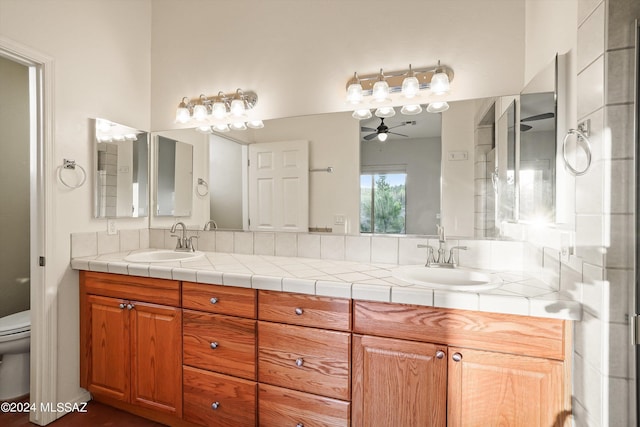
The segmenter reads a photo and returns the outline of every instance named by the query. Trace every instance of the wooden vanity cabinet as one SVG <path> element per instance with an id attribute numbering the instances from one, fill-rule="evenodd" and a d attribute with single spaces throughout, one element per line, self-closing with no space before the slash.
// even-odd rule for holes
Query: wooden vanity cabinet
<path id="1" fill-rule="evenodd" d="M 498 425 L 522 427 L 562 426 L 570 424 L 570 321 L 397 304 L 354 301 L 353 425 L 366 427 L 391 425 L 476 426 Z"/>
<path id="2" fill-rule="evenodd" d="M 179 282 L 167 280 L 81 271 L 80 276 L 80 319 L 81 331 L 80 335 L 82 354 L 80 359 L 81 371 L 81 385 L 92 393 L 94 399 L 108 403 L 129 409 L 127 405 L 142 408 L 142 414 L 166 414 L 179 418 L 182 414 L 181 371 L 182 355 L 178 344 L 181 340 L 182 318 L 180 306 Z"/>
<path id="3" fill-rule="evenodd" d="M 257 369 L 256 356 L 256 291 L 252 289 L 184 282 L 182 286 L 183 324 L 183 375 L 184 419 L 195 424 L 235 427 L 256 426 Z"/>
<path id="4" fill-rule="evenodd" d="M 303 425 L 307 427 L 350 426 L 351 372 L 351 303 L 349 299 L 332 298 L 290 293 L 258 291 L 258 379 L 259 383 L 258 398 L 259 422 L 261 426 Z"/>

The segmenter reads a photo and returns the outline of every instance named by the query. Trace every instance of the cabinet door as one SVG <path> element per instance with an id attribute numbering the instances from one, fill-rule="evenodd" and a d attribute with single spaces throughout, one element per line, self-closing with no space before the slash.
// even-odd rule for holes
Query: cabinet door
<path id="1" fill-rule="evenodd" d="M 130 378 L 129 313 L 124 307 L 125 301 L 118 299 L 92 295 L 87 295 L 86 300 L 86 309 L 88 325 L 87 331 L 89 336 L 85 338 L 88 344 L 87 364 L 88 368 L 87 388 L 91 393 L 123 401 L 128 401 L 130 396 Z"/>
<path id="2" fill-rule="evenodd" d="M 137 302 L 130 311 L 131 338 L 131 402 L 135 404 L 174 415 L 179 417 L 182 413 L 182 402 L 181 395 L 182 373 L 181 331 L 182 321 L 181 310 L 177 308 Z"/>
<path id="3" fill-rule="evenodd" d="M 352 425 L 360 427 L 417 426 L 430 426 L 434 427 L 446 425 L 447 350 L 445 346 L 387 338 L 353 335 Z"/>
<path id="4" fill-rule="evenodd" d="M 539 358 L 450 347 L 449 352 L 449 404 L 448 408 L 449 426 L 471 427 L 476 426 L 481 427 L 495 425 L 525 427 L 561 426 L 568 413 L 563 410 L 562 383 L 564 366 L 562 362 Z"/>

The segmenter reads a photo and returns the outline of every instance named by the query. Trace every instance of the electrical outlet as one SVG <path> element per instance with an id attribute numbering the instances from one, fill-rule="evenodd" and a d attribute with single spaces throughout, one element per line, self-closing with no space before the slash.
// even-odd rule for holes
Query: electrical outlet
<path id="1" fill-rule="evenodd" d="M 560 251 L 561 261 L 565 262 L 569 262 L 569 258 L 573 253 L 573 248 L 571 242 L 571 234 L 567 232 L 560 233 Z"/>
<path id="2" fill-rule="evenodd" d="M 108 227 L 107 232 L 109 235 L 113 235 L 117 234 L 116 223 L 116 221 L 112 219 L 110 219 L 109 221 L 108 219 L 107 225 Z"/>

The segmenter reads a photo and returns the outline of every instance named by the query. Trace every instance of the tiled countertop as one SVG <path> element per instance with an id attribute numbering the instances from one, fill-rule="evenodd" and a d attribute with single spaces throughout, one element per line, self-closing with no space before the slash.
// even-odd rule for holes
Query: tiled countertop
<path id="1" fill-rule="evenodd" d="M 393 264 L 373 264 L 322 259 L 252 255 L 212 252 L 205 252 L 203 257 L 193 260 L 177 262 L 133 263 L 123 260 L 131 253 L 149 251 L 143 250 L 73 258 L 71 264 L 72 269 L 112 273 L 261 289 L 310 294 L 314 295 L 411 304 L 439 307 L 572 320 L 580 320 L 582 316 L 582 305 L 538 280 L 528 277 L 521 272 L 501 271 L 489 272 L 494 279 L 502 282 L 501 286 L 492 290 L 477 292 L 456 292 L 433 289 L 419 285 L 412 285 L 395 278 L 392 271 L 400 266 Z"/>

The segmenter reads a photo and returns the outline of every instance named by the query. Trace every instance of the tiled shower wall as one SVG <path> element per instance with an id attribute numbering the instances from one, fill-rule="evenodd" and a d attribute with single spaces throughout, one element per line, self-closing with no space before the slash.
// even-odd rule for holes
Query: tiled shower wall
<path id="1" fill-rule="evenodd" d="M 579 426 L 636 426 L 634 380 L 634 351 L 628 339 L 628 315 L 632 312 L 631 301 L 634 279 L 634 184 L 633 94 L 635 18 L 640 17 L 640 2 L 636 0 L 578 0 L 577 93 L 578 123 L 590 120 L 593 163 L 585 175 L 576 177 L 576 266 L 581 266 L 583 321 L 576 323 L 574 361 L 574 401 L 575 423 Z"/>

